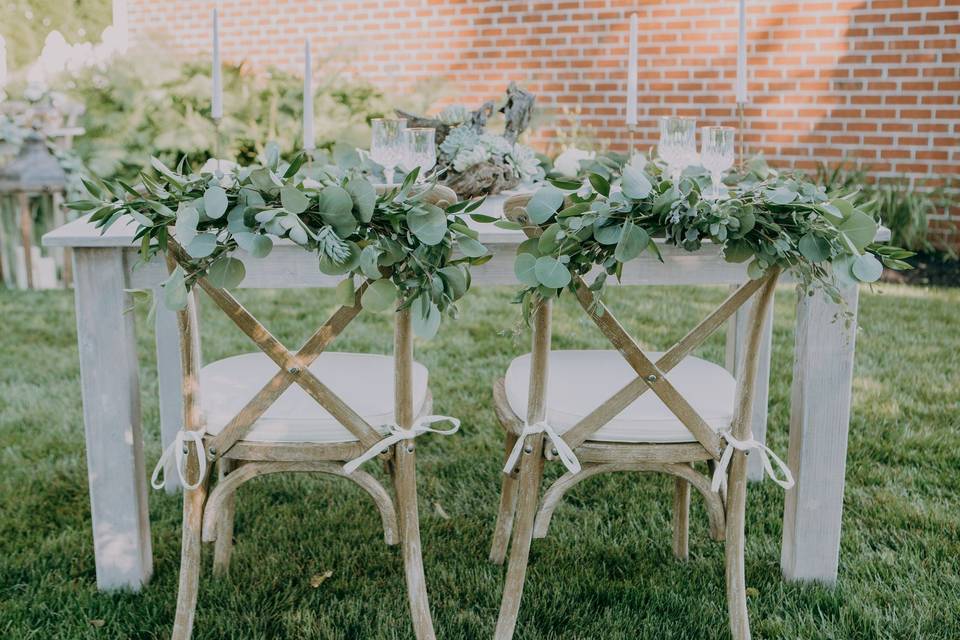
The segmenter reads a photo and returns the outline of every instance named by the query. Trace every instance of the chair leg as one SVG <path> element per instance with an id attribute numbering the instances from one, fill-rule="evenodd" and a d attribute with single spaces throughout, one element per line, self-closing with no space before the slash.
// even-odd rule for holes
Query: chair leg
<path id="1" fill-rule="evenodd" d="M 172 640 L 189 640 L 191 636 L 197 601 L 201 559 L 202 543 L 201 539 L 203 510 L 207 492 L 206 481 L 195 490 L 184 490 L 183 505 L 183 528 L 181 548 L 181 562 L 176 613 L 172 636 Z"/>
<path id="2" fill-rule="evenodd" d="M 681 561 L 689 560 L 689 520 L 690 498 L 690 484 L 682 478 L 676 478 L 673 508 L 673 551 L 675 558 Z"/>
<path id="3" fill-rule="evenodd" d="M 415 455 L 410 444 L 402 442 L 394 446 L 395 457 L 393 465 L 401 543 L 409 601 L 416 640 L 436 640 L 433 627 L 425 581 L 420 537 L 416 480 Z"/>
<path id="4" fill-rule="evenodd" d="M 746 480 L 747 462 L 745 454 L 737 450 L 733 455 L 728 478 L 726 502 L 726 537 L 725 550 L 726 572 L 726 584 L 731 633 L 734 640 L 750 640 L 751 636 L 746 601 L 746 593 L 744 567 L 744 527 L 746 496 Z"/>
<path id="5" fill-rule="evenodd" d="M 224 576 L 228 574 L 233 547 L 233 539 L 236 493 L 232 492 L 224 501 L 220 511 L 220 515 L 217 521 L 217 536 L 214 546 L 213 570 L 215 576 Z M 218 479 L 222 480 L 233 468 L 235 463 L 229 459 L 221 458 L 218 464 Z"/>
<path id="6" fill-rule="evenodd" d="M 495 640 L 511 640 L 516 626 L 529 557 L 535 519 L 538 508 L 540 485 L 544 466 L 543 449 L 543 435 L 528 436 L 528 444 L 532 446 L 532 451 L 521 456 L 518 493 L 512 544 L 499 615 L 495 633 Z"/>
<path id="7" fill-rule="evenodd" d="M 515 472 L 511 474 L 502 474 L 502 485 L 500 501 L 489 557 L 490 562 L 501 566 L 504 562 L 512 528 L 517 499 L 517 477 Z M 517 435 L 508 431 L 505 440 L 505 461 L 517 440 Z"/>

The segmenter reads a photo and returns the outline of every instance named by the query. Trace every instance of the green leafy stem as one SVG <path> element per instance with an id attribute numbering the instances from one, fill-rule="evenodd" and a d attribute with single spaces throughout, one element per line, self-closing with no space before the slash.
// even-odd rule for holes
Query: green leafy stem
<path id="1" fill-rule="evenodd" d="M 536 300 L 558 296 L 566 288 L 573 286 L 574 277 L 599 272 L 589 286 L 598 301 L 602 296 L 607 276 L 621 277 L 624 264 L 648 251 L 663 260 L 655 238 L 692 252 L 697 251 L 707 242 L 720 246 L 727 262 L 746 263 L 750 278 L 761 278 L 774 264 L 792 272 L 806 292 L 819 285 L 833 300 L 840 302 L 839 283 L 874 282 L 880 278 L 884 266 L 894 269 L 912 268 L 905 260 L 914 253 L 875 242 L 879 227 L 874 218 L 857 207 L 856 193 L 834 200 L 802 174 L 778 173 L 761 162 L 735 181 L 722 198 L 708 199 L 703 192 L 709 182 L 705 176 L 688 175 L 673 184 L 653 162 L 626 164 L 615 186 L 607 176 L 590 172 L 586 181 L 554 180 L 534 193 L 525 208 L 525 219 L 499 221 L 499 226 L 526 230 L 530 238 L 520 245 L 515 261 L 515 274 L 524 287 L 517 299 L 528 309 Z"/>
<path id="2" fill-rule="evenodd" d="M 411 308 L 414 330 L 424 338 L 436 334 L 443 314 L 456 316 L 456 303 L 470 287 L 470 266 L 486 262 L 491 256 L 465 221 L 483 201 L 428 202 L 431 184 L 417 184 L 417 169 L 407 175 L 401 185 L 378 195 L 376 187 L 356 168 L 331 165 L 316 168 L 303 153 L 286 164 L 275 153 L 261 165 L 239 168 L 234 171 L 198 174 L 187 171 L 183 161 L 175 171 L 153 158 L 153 176 L 142 171 L 136 188 L 121 180 L 83 179 L 91 198 L 68 203 L 71 208 L 90 213 L 90 220 L 104 231 L 126 215 L 136 221 L 142 261 L 148 261 L 167 249 L 171 235 L 190 257 L 186 264 L 177 266 L 162 287 L 164 304 L 170 309 L 183 309 L 189 292 L 201 276 L 217 287 L 234 288 L 245 279 L 244 261 L 237 257 L 238 250 L 254 258 L 265 258 L 282 238 L 318 255 L 318 269 L 325 274 L 345 277 L 337 288 L 337 302 L 353 306 L 355 299 L 354 279 L 363 278 L 370 283 L 360 298 L 363 309 L 374 312 Z"/>

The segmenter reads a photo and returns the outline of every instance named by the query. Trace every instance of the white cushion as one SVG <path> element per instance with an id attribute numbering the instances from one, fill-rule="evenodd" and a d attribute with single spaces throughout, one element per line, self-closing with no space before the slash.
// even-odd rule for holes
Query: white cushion
<path id="1" fill-rule="evenodd" d="M 618 352 L 610 350 L 562 350 L 550 352 L 547 397 L 547 422 L 559 433 L 565 432 L 604 402 L 617 391 L 637 377 L 636 373 Z M 715 431 L 727 430 L 732 422 L 736 385 L 736 380 L 723 367 L 689 355 L 665 376 Z M 695 441 L 694 437 L 653 392 L 648 390 L 607 424 L 592 435 L 589 440 L 615 442 L 648 443 L 674 443 Z M 505 388 L 508 401 L 513 412 L 522 418 L 526 417 L 530 368 L 530 353 L 512 360 L 505 377 Z M 663 353 L 647 352 L 649 358 L 655 362 Z"/>
<path id="2" fill-rule="evenodd" d="M 394 422 L 394 360 L 392 356 L 335 352 L 324 352 L 309 368 L 311 372 L 372 426 L 376 428 Z M 209 434 L 218 434 L 230 421 L 279 370 L 278 366 L 264 354 L 259 352 L 225 358 L 204 366 L 200 373 L 200 399 Z M 302 442 L 327 443 L 356 441 L 355 437 L 297 384 L 293 384 L 267 409 L 244 439 L 259 442 Z M 427 396 L 428 373 L 424 365 L 414 362 L 413 369 L 414 414 L 419 413 Z"/>

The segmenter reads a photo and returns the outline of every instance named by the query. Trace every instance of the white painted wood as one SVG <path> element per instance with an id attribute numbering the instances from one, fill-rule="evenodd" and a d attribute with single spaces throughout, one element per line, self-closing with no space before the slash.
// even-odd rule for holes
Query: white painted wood
<path id="1" fill-rule="evenodd" d="M 765 319 L 759 350 L 757 375 L 752 414 L 752 430 L 755 439 L 765 443 L 768 419 L 770 367 L 772 340 L 773 304 Z M 742 358 L 744 354 L 748 331 L 748 321 L 753 302 L 752 299 L 741 307 L 728 324 L 726 363 L 726 369 L 736 376 Z M 766 477 L 760 456 L 749 456 L 747 475 L 749 481 L 761 481 Z"/>
<path id="2" fill-rule="evenodd" d="M 855 344 L 856 320 L 849 324 L 837 316 L 841 308 L 819 292 L 811 297 L 805 296 L 799 301 L 791 407 L 790 440 L 787 460 L 797 483 L 785 497 L 781 567 L 786 580 L 810 580 L 833 584 L 837 577 Z M 846 286 L 841 289 L 848 310 L 856 314 L 858 301 L 858 287 Z"/>
<path id="3" fill-rule="evenodd" d="M 125 291 L 127 267 L 119 250 L 79 249 L 74 254 L 75 293 L 87 462 L 98 589 L 102 590 L 123 589 L 139 590 L 152 575 L 152 554 L 147 503 L 147 476 L 144 462 L 137 359 L 133 315 L 125 312 L 132 304 Z"/>

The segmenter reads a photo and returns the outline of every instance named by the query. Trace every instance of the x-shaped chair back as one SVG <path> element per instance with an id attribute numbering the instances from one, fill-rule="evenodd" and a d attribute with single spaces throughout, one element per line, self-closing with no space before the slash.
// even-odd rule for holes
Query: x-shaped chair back
<path id="1" fill-rule="evenodd" d="M 760 340 L 765 312 L 769 305 L 779 276 L 779 268 L 771 268 L 764 277 L 746 282 L 731 293 L 726 300 L 655 361 L 651 360 L 605 305 L 597 299 L 580 276 L 574 276 L 573 283 L 578 303 L 638 376 L 619 390 L 561 436 L 571 450 L 576 449 L 645 392 L 652 391 L 688 430 L 712 457 L 719 458 L 722 452 L 722 439 L 667 378 L 668 373 L 707 339 L 727 320 L 759 292 L 758 299 L 751 309 L 746 351 L 738 376 L 733 432 L 734 437 L 743 438 L 749 433 L 750 406 L 754 392 Z M 551 312 L 549 303 L 545 302 L 536 315 L 531 363 L 531 381 L 527 423 L 543 420 L 546 406 L 546 384 L 549 348 L 549 318 L 542 318 Z M 505 211 L 511 219 L 526 225 L 528 221 L 524 209 L 530 196 L 518 196 L 505 204 Z M 524 230 L 530 238 L 539 235 L 540 227 L 525 225 Z M 553 457 L 549 445 L 546 456 Z"/>
<path id="2" fill-rule="evenodd" d="M 278 371 L 247 403 L 218 434 L 209 438 L 206 449 L 210 460 L 221 456 L 248 434 L 256 422 L 280 397 L 291 385 L 296 384 L 335 418 L 366 448 L 375 445 L 383 436 L 309 370 L 310 366 L 361 311 L 360 299 L 367 286 L 366 282 L 357 288 L 353 306 L 340 306 L 325 323 L 310 336 L 297 352 L 291 352 L 229 292 L 210 283 L 206 277 L 200 277 L 196 283 L 208 296 L 254 344 L 278 366 Z M 199 364 L 190 333 L 194 331 L 189 311 L 182 311 L 177 315 L 181 338 L 181 356 L 184 375 L 185 429 L 194 431 L 202 428 L 198 396 L 198 380 Z M 395 357 L 395 383 L 398 389 L 409 390 L 412 376 L 412 359 L 408 357 Z M 188 269 L 189 255 L 171 238 L 168 242 L 168 266 Z M 397 423 L 404 427 L 412 421 L 412 399 L 397 397 Z M 401 322 L 405 314 L 397 313 L 397 323 Z"/>

